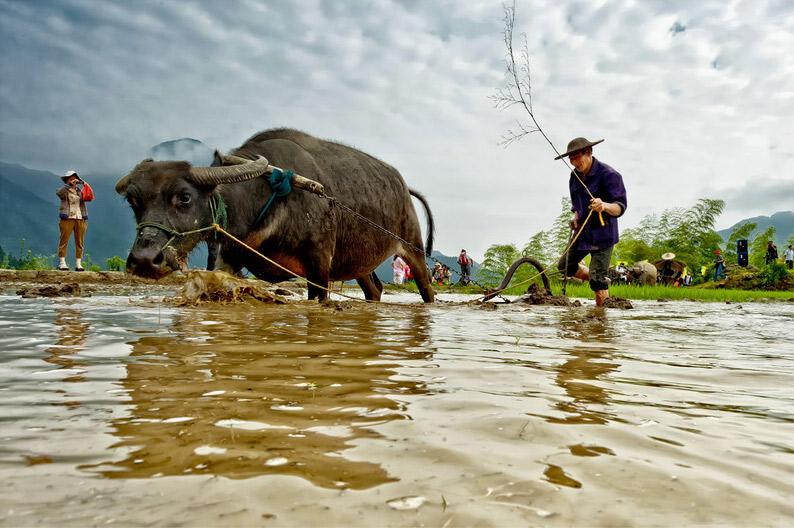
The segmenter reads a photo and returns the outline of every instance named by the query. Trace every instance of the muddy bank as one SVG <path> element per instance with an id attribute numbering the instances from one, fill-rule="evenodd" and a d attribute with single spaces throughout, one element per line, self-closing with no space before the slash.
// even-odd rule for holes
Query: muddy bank
<path id="1" fill-rule="evenodd" d="M 123 272 L 105 271 L 96 272 L 88 271 L 81 272 L 46 270 L 12 270 L 0 269 L 0 294 L 11 295 L 15 294 L 27 297 L 48 296 L 89 296 L 93 294 L 118 295 L 180 295 L 186 288 L 190 289 L 188 298 L 192 301 L 199 300 L 209 300 L 210 294 L 201 299 L 201 293 L 195 281 L 190 278 L 198 275 L 205 278 L 214 274 L 201 270 L 194 270 L 187 273 L 174 273 L 159 280 L 141 278 Z M 237 281 L 237 288 L 241 291 L 247 287 L 254 297 L 261 288 L 270 290 L 283 297 L 287 297 L 305 292 L 305 287 L 297 282 L 285 282 L 272 285 L 266 282 L 253 279 L 233 279 Z M 229 283 L 220 280 L 214 283 L 218 286 Z M 68 284 L 70 288 L 64 289 Z"/>

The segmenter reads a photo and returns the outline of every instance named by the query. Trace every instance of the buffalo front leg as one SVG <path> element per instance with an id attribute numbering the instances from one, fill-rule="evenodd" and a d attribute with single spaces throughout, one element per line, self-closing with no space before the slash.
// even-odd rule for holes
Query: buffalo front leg
<path id="1" fill-rule="evenodd" d="M 329 270 L 325 269 L 320 269 L 314 268 L 308 272 L 306 277 L 310 282 L 307 286 L 309 300 L 316 299 L 321 302 L 326 300 L 328 298 L 329 278 Z"/>
<path id="2" fill-rule="evenodd" d="M 220 243 L 213 239 L 207 241 L 208 256 L 206 269 L 209 271 L 214 271 L 218 263 L 220 250 Z"/>
<path id="3" fill-rule="evenodd" d="M 434 302 L 434 297 L 435 293 L 431 285 L 430 274 L 425 262 L 424 255 L 417 252 L 408 250 L 403 257 L 407 262 L 413 272 L 415 281 L 421 296 L 424 302 L 429 303 Z M 421 247 L 421 240 L 418 246 Z"/>
<path id="4" fill-rule="evenodd" d="M 384 287 L 374 271 L 369 274 L 358 278 L 356 280 L 363 292 L 366 299 L 370 301 L 380 301 L 383 288 Z"/>

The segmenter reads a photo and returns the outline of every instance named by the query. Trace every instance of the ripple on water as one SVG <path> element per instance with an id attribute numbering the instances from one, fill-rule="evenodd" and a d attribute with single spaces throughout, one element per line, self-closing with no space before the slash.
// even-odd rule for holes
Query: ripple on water
<path id="1" fill-rule="evenodd" d="M 287 475 L 306 483 L 305 500 L 321 500 L 326 489 L 384 490 L 379 502 L 389 509 L 424 515 L 445 510 L 424 505 L 443 490 L 445 507 L 473 523 L 485 513 L 513 525 L 527 514 L 563 517 L 568 524 L 611 524 L 598 505 L 611 504 L 611 519 L 635 519 L 650 511 L 677 512 L 667 519 L 681 523 L 745 520 L 767 525 L 791 515 L 791 437 L 794 418 L 789 337 L 794 308 L 787 304 L 745 304 L 740 308 L 716 304 L 637 302 L 633 311 L 505 305 L 492 312 L 465 306 L 350 306 L 341 311 L 307 303 L 277 307 L 225 306 L 177 309 L 100 296 L 64 302 L 0 297 L 0 402 L 4 423 L 3 478 L 22 494 L 36 495 L 49 478 L 94 475 L 93 486 L 102 489 L 112 478 L 124 491 L 133 481 L 174 478 L 198 496 L 196 476 L 224 476 L 228 480 Z M 48 468 L 47 478 L 30 480 L 18 468 Z M 370 503 L 373 495 L 347 495 L 354 510 Z M 445 519 L 423 517 L 416 522 L 444 525 Z M 67 512 L 74 507 L 65 501 L 48 507 Z M 697 515 L 680 504 L 704 504 Z"/>

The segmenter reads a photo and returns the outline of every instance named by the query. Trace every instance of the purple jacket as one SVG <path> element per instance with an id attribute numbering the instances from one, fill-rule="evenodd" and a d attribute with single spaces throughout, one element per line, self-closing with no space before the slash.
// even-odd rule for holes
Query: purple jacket
<path id="1" fill-rule="evenodd" d="M 621 207 L 620 217 L 625 212 L 627 205 L 627 198 L 622 176 L 612 167 L 593 158 L 593 164 L 587 176 L 582 179 L 589 189 L 593 196 L 601 199 L 605 202 L 616 203 Z M 594 212 L 575 244 L 574 249 L 589 251 L 608 248 L 616 244 L 619 239 L 617 218 L 606 213 L 602 213 L 605 225 L 601 226 L 597 213 Z M 572 211 L 577 212 L 580 225 L 587 216 L 589 212 L 590 196 L 572 172 L 569 182 L 569 187 L 572 203 Z"/>

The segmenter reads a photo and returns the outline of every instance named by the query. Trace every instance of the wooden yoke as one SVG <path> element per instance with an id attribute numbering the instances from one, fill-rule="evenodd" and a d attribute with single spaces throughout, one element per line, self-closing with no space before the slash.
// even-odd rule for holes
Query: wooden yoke
<path id="1" fill-rule="evenodd" d="M 323 196 L 325 195 L 324 187 L 321 183 L 294 173 L 291 182 L 294 187 Z M 215 150 L 215 157 L 223 165 L 240 165 L 248 163 L 254 160 L 232 155 L 225 155 Z M 271 173 L 275 170 L 284 170 L 268 163 L 265 174 Z"/>

